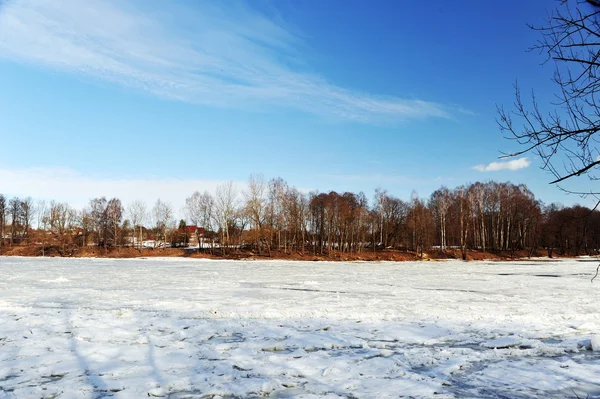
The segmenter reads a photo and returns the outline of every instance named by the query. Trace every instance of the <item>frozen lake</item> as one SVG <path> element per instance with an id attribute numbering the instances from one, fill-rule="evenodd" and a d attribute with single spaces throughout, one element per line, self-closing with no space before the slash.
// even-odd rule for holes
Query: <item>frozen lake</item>
<path id="1" fill-rule="evenodd" d="M 173 398 L 320 397 L 379 398 L 383 397 L 488 398 L 581 397 L 600 398 L 600 352 L 590 350 L 600 331 L 600 280 L 590 283 L 598 261 L 590 259 L 556 261 L 482 262 L 360 263 L 225 261 L 170 259 L 61 259 L 0 257 L 0 398 L 123 398 L 166 397 Z"/>

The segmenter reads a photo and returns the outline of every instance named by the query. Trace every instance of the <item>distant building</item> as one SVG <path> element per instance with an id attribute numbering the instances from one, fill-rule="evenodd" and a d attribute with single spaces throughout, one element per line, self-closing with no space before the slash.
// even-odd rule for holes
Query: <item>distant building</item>
<path id="1" fill-rule="evenodd" d="M 187 242 L 189 246 L 197 246 L 199 242 L 198 243 L 198 238 L 204 238 L 204 227 L 190 226 L 185 226 L 185 230 L 179 228 L 179 234 L 187 236 Z"/>

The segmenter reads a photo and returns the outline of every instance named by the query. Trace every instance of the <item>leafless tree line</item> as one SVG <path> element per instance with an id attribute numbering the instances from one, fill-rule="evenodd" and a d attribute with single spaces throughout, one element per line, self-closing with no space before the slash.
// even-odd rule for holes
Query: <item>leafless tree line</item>
<path id="1" fill-rule="evenodd" d="M 306 254 L 356 253 L 389 249 L 413 251 L 422 255 L 427 251 L 460 251 L 465 258 L 468 250 L 491 251 L 509 251 L 547 249 L 549 257 L 554 253 L 579 255 L 596 253 L 600 247 L 600 212 L 581 206 L 564 207 L 555 203 L 545 207 L 525 185 L 494 182 L 479 182 L 450 189 L 442 187 L 425 199 L 414 193 L 407 202 L 381 189 L 376 190 L 370 201 L 363 192 L 303 193 L 280 178 L 266 180 L 260 175 L 251 175 L 245 188 L 238 191 L 233 183 L 221 184 L 213 193 L 195 191 L 185 200 L 184 219 L 177 222 L 171 205 L 159 199 L 150 207 L 143 201 L 134 201 L 125 208 L 119 199 L 93 198 L 83 210 L 76 210 L 66 203 L 40 201 L 35 203 L 29 198 L 8 200 L 0 194 L 0 245 L 38 244 L 63 248 L 94 245 L 104 247 L 141 246 L 149 240 L 153 246 L 189 246 L 192 239 L 197 250 L 224 253 L 244 248 L 269 257 L 273 251 Z"/>

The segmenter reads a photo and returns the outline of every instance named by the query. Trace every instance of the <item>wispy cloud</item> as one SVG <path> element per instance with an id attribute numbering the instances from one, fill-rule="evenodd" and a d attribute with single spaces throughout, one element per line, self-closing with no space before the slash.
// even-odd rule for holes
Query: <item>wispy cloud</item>
<path id="1" fill-rule="evenodd" d="M 88 76 L 149 92 L 159 97 L 197 104 L 222 107 L 267 109 L 282 106 L 315 114 L 368 123 L 377 123 L 429 117 L 451 118 L 459 108 L 421 100 L 382 96 L 351 90 L 331 83 L 322 75 L 306 71 L 299 49 L 305 47 L 301 39 L 289 29 L 242 3 L 224 2 L 193 2 L 193 8 L 172 2 L 147 2 L 131 3 L 113 0 L 91 2 L 76 0 L 9 0 L 0 4 L 0 57 L 16 61 Z"/>
<path id="2" fill-rule="evenodd" d="M 472 168 L 481 172 L 491 172 L 503 170 L 507 170 L 514 171 L 525 168 L 530 167 L 531 163 L 527 158 L 523 157 L 518 159 L 507 161 L 503 161 L 493 162 L 487 165 L 483 164 L 477 165 Z"/>

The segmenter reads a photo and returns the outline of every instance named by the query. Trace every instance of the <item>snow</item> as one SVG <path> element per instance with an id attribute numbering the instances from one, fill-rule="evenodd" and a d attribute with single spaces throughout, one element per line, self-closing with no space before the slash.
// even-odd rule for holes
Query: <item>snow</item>
<path id="1" fill-rule="evenodd" d="M 600 398 L 600 374 L 598 284 L 589 283 L 597 262 L 593 258 L 557 261 L 352 263 L 309 262 L 211 261 L 192 259 L 77 259 L 0 257 L 0 398 L 126 398 L 149 397 L 192 398 L 272 397 L 277 398 L 399 397 L 431 398 L 576 397 Z"/>
<path id="2" fill-rule="evenodd" d="M 510 336 L 503 337 L 481 343 L 481 346 L 488 348 L 497 348 L 501 349 L 505 348 L 516 347 L 520 345 L 521 339 Z"/>
<path id="3" fill-rule="evenodd" d="M 596 351 L 600 351 L 600 334 L 599 334 L 591 337 L 590 344 L 591 350 Z"/>

